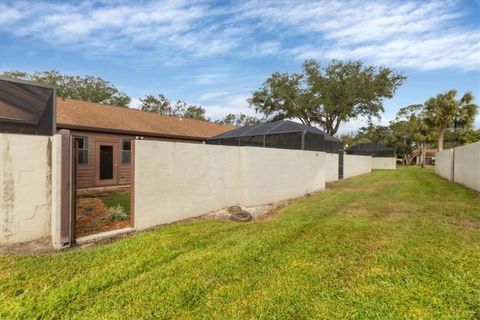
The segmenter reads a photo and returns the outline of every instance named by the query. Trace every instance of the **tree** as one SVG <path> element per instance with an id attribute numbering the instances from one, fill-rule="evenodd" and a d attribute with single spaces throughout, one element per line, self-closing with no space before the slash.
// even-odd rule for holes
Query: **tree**
<path id="1" fill-rule="evenodd" d="M 256 111 L 264 115 L 266 120 L 276 120 L 296 118 L 306 125 L 318 124 L 328 133 L 332 135 L 338 131 L 341 123 L 360 117 L 366 117 L 370 119 L 374 117 L 380 118 L 380 113 L 384 111 L 383 106 L 383 99 L 393 97 L 396 90 L 404 81 L 405 77 L 391 69 L 384 67 L 365 66 L 361 61 L 344 61 L 333 60 L 326 68 L 321 68 L 320 64 L 314 60 L 306 60 L 302 67 L 302 73 L 274 73 L 265 81 L 260 89 L 254 92 L 249 100 L 250 105 L 255 107 Z"/>
<path id="2" fill-rule="evenodd" d="M 190 105 L 183 101 L 179 100 L 174 104 L 162 94 L 159 94 L 158 97 L 151 95 L 147 95 L 144 99 L 140 99 L 141 103 L 141 110 L 151 112 L 155 112 L 163 115 L 167 115 L 192 119 L 197 120 L 210 121 L 205 116 L 206 110 L 202 106 Z"/>
<path id="3" fill-rule="evenodd" d="M 480 129 L 476 130 L 472 128 L 459 128 L 455 129 L 448 129 L 445 133 L 444 147 L 449 148 L 454 148 L 461 145 L 470 144 L 480 140 Z"/>
<path id="4" fill-rule="evenodd" d="M 205 116 L 206 111 L 203 107 L 194 105 L 191 105 L 186 108 L 184 113 L 184 117 L 197 120 L 201 120 L 208 121 L 206 117 Z"/>
<path id="5" fill-rule="evenodd" d="M 147 95 L 144 99 L 140 98 L 141 104 L 141 110 L 151 112 L 155 112 L 164 115 L 170 115 L 171 111 L 171 104 L 169 100 L 162 94 L 161 93 L 158 97 L 158 98 L 152 95 Z"/>
<path id="6" fill-rule="evenodd" d="M 375 125 L 369 122 L 368 126 L 359 128 L 355 133 L 345 134 L 341 135 L 340 138 L 346 145 L 350 146 L 361 143 L 380 143 L 389 146 L 391 139 L 391 134 L 389 126 Z"/>
<path id="7" fill-rule="evenodd" d="M 408 135 L 412 141 L 414 141 L 419 154 L 417 158 L 417 165 L 425 166 L 426 151 L 436 139 L 437 137 L 435 128 L 429 125 L 429 121 L 427 117 L 427 113 L 422 108 L 421 110 L 420 105 L 413 105 L 403 108 L 401 108 L 397 116 L 397 120 L 402 119 L 402 118 L 407 121 L 408 129 Z"/>
<path id="8" fill-rule="evenodd" d="M 427 124 L 437 129 L 438 135 L 438 149 L 443 151 L 445 133 L 450 126 L 468 128 L 472 126 L 476 116 L 478 107 L 477 105 L 473 103 L 474 98 L 471 92 L 465 93 L 460 99 L 456 100 L 457 90 L 449 90 L 448 92 L 440 94 L 427 100 L 427 101 L 419 107 L 425 110 Z"/>
<path id="9" fill-rule="evenodd" d="M 397 155 L 401 155 L 402 159 L 402 163 L 406 165 L 410 165 L 412 160 L 412 153 L 414 149 L 415 144 L 414 137 L 413 133 L 411 129 L 411 124 L 406 120 L 398 120 L 396 121 L 391 121 L 389 125 L 389 129 L 391 134 L 390 139 L 388 146 L 395 148 Z"/>
<path id="10" fill-rule="evenodd" d="M 61 74 L 57 71 L 54 70 L 50 71 L 36 72 L 32 74 L 18 71 L 5 72 L 1 75 L 8 77 L 36 82 L 42 84 L 56 86 L 57 96 L 67 98 L 91 102 L 121 106 L 122 107 L 127 107 L 131 100 L 129 96 L 119 90 L 108 81 L 98 77 L 88 76 L 83 77 L 66 75 Z"/>
<path id="11" fill-rule="evenodd" d="M 263 121 L 253 116 L 248 116 L 242 113 L 238 113 L 240 114 L 229 114 L 224 117 L 222 121 L 215 121 L 218 123 L 228 124 L 236 126 L 243 126 L 257 124 L 262 123 Z"/>

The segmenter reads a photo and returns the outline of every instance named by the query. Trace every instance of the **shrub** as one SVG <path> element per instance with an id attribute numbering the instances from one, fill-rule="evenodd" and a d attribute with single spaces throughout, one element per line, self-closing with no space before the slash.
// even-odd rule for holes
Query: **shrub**
<path id="1" fill-rule="evenodd" d="M 118 205 L 116 206 L 108 208 L 111 216 L 111 220 L 124 220 L 128 219 L 129 215 L 122 206 Z"/>

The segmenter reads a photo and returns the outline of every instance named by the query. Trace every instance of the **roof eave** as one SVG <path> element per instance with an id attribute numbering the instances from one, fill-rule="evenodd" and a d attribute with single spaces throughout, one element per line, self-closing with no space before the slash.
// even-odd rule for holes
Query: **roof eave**
<path id="1" fill-rule="evenodd" d="M 161 133 L 147 132 L 135 131 L 120 129 L 115 129 L 94 127 L 68 124 L 57 123 L 57 129 L 65 129 L 86 131 L 90 131 L 104 133 L 112 133 L 129 135 L 142 136 L 154 137 L 161 138 L 172 138 L 176 139 L 189 140 L 204 141 L 210 138 L 208 137 L 190 136 L 169 134 Z"/>

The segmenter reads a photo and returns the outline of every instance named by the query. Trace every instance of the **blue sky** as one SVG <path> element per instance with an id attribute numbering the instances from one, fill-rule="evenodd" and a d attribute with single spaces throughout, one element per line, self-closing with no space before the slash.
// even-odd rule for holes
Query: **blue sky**
<path id="1" fill-rule="evenodd" d="M 399 108 L 410 104 L 423 102 L 432 95 L 455 87 L 459 92 L 472 91 L 480 104 L 480 2 L 476 0 L 456 1 L 306 1 L 144 1 L 18 1 L 0 0 L 0 72 L 8 70 L 36 71 L 57 69 L 62 73 L 99 76 L 110 81 L 133 98 L 132 107 L 139 106 L 138 98 L 151 94 L 163 93 L 172 100 L 181 99 L 193 104 L 202 104 L 212 119 L 218 119 L 229 113 L 255 114 L 246 101 L 252 91 L 260 87 L 263 81 L 274 71 L 291 72 L 299 71 L 303 59 L 316 58 L 324 65 L 331 59 L 360 59 L 369 64 L 390 66 L 406 75 L 407 79 L 394 98 L 385 102 L 384 124 L 394 118 Z M 341 132 L 351 131 L 366 123 L 362 119 L 342 125 Z M 475 125 L 480 128 L 480 115 Z"/>

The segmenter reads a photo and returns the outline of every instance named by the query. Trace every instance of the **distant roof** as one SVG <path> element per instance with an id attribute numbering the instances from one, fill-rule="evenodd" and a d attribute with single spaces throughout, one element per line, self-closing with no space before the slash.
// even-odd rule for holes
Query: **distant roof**
<path id="1" fill-rule="evenodd" d="M 85 130 L 104 132 L 115 132 L 127 134 L 156 136 L 175 137 L 199 140 L 204 140 L 210 137 L 232 130 L 234 127 L 230 125 L 221 124 L 198 120 L 161 115 L 160 114 L 133 109 L 63 98 L 57 98 L 57 110 L 56 119 L 58 128 Z"/>
<path id="2" fill-rule="evenodd" d="M 305 131 L 311 133 L 319 135 L 323 135 L 325 140 L 341 142 L 340 140 L 334 137 L 315 127 L 310 126 L 288 120 L 278 121 L 272 122 L 246 126 L 235 129 L 218 135 L 209 139 L 224 139 L 242 137 L 265 135 L 286 133 L 301 132 Z"/>
<path id="3" fill-rule="evenodd" d="M 435 157 L 435 155 L 438 151 L 438 149 L 428 149 L 425 151 L 425 155 L 428 157 Z M 416 156 L 421 152 L 417 149 L 416 149 L 411 152 L 412 157 L 413 156 Z"/>

